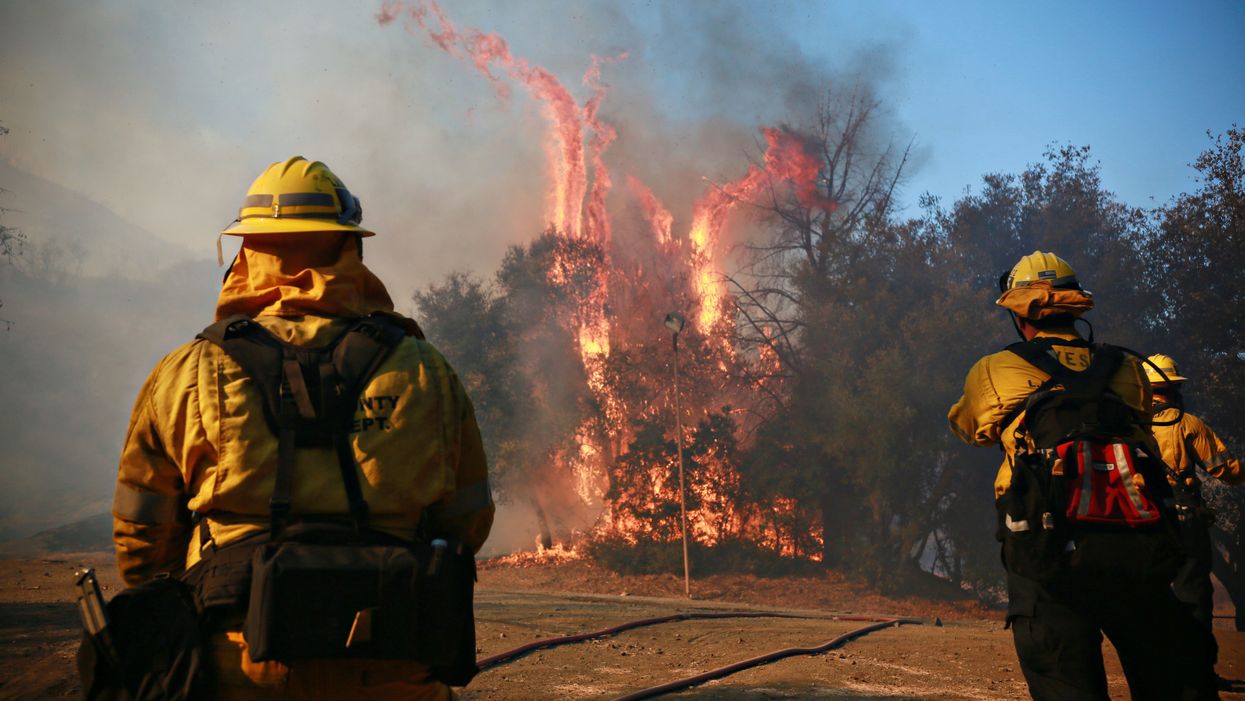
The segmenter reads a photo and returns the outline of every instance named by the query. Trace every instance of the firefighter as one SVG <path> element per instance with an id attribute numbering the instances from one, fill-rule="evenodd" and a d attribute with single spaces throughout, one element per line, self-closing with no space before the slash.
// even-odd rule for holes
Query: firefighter
<path id="1" fill-rule="evenodd" d="M 1108 699 L 1101 644 L 1104 632 L 1116 647 L 1134 699 L 1218 698 L 1210 659 L 1192 618 L 1184 611 L 1162 578 L 1120 582 L 1111 577 L 1072 584 L 1043 584 L 1015 573 L 1012 563 L 1006 563 L 1009 601 L 1007 615 L 1022 671 L 1034 699 Z M 1023 341 L 1045 340 L 1047 351 L 1065 369 L 1082 373 L 1091 367 L 1093 352 L 1077 331 L 1074 323 L 1095 306 L 1091 294 L 1082 288 L 1070 264 L 1052 253 L 1036 252 L 1024 257 L 1000 279 L 1001 295 L 995 304 L 1007 310 Z M 1000 445 L 1005 456 L 995 481 L 995 495 L 1001 508 L 1008 501 L 1019 454 L 1028 449 L 1018 438 L 1026 400 L 1052 376 L 1014 352 L 1007 350 L 982 357 L 968 372 L 961 398 L 951 407 L 948 417 L 952 431 L 963 441 L 974 446 Z M 1107 388 L 1141 419 L 1149 417 L 1151 402 L 1149 386 L 1137 360 L 1126 356 L 1107 382 Z M 1153 438 L 1138 420 L 1129 439 L 1153 446 Z M 1131 564 L 1122 561 L 1096 563 L 1107 573 Z M 1029 530 L 1029 524 L 1005 524 L 1011 530 Z"/>
<path id="2" fill-rule="evenodd" d="M 1181 375 L 1175 362 L 1169 355 L 1157 354 L 1150 357 L 1145 369 L 1153 389 L 1155 420 L 1153 431 L 1164 461 L 1173 471 L 1168 477 L 1179 494 L 1186 495 L 1189 503 L 1182 505 L 1182 533 L 1188 557 L 1173 581 L 1173 590 L 1180 601 L 1192 608 L 1195 618 L 1206 627 L 1210 628 L 1213 616 L 1213 588 L 1210 578 L 1212 563 L 1210 527 L 1214 520 L 1201 497 L 1201 480 L 1197 472 L 1199 468 L 1210 476 L 1230 484 L 1241 484 L 1245 479 L 1240 463 L 1210 427 L 1198 417 L 1188 412 L 1181 413 L 1183 383 L 1188 379 Z"/>
<path id="3" fill-rule="evenodd" d="M 362 239 L 374 234 L 362 227 L 360 203 L 325 164 L 296 156 L 270 166 L 251 184 L 238 217 L 222 234 L 242 237 L 241 247 L 222 284 L 215 318 L 246 316 L 282 342 L 309 348 L 325 344 L 355 320 L 379 313 L 407 330 L 361 390 L 346 451 L 353 450 L 371 527 L 410 540 L 425 511 L 438 513 L 442 526 L 476 552 L 489 534 L 494 512 L 482 443 L 471 404 L 455 373 L 410 320 L 396 314 L 384 285 L 362 262 Z M 200 338 L 173 351 L 158 363 L 138 395 L 122 452 L 113 509 L 117 564 L 126 583 L 132 586 L 164 574 L 178 576 L 211 552 L 269 528 L 279 441 L 265 422 L 265 403 L 252 378 L 219 346 Z M 452 699 L 449 687 L 431 678 L 429 668 L 415 661 L 350 659 L 252 662 L 236 616 L 209 633 L 207 648 L 219 699 Z M 333 515 L 348 511 L 334 450 L 298 448 L 292 492 L 292 519 L 302 514 Z"/>

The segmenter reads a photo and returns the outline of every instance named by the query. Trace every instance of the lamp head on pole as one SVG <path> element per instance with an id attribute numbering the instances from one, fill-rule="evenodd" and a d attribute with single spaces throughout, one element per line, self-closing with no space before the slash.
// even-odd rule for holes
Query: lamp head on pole
<path id="1" fill-rule="evenodd" d="M 685 318 L 679 312 L 669 312 L 666 316 L 663 324 L 675 334 L 680 333 L 684 327 L 686 322 Z"/>

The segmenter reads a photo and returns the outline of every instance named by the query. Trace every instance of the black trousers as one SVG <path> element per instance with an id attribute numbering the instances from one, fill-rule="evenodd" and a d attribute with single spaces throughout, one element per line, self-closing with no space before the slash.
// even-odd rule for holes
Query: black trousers
<path id="1" fill-rule="evenodd" d="M 1213 619 L 1213 586 L 1211 580 L 1212 558 L 1212 544 L 1210 532 L 1210 520 L 1202 516 L 1197 516 L 1181 523 L 1180 527 L 1187 558 L 1178 571 L 1172 583 L 1172 587 L 1177 599 L 1190 608 L 1195 618 L 1207 628 L 1211 627 Z"/>
<path id="2" fill-rule="evenodd" d="M 1102 640 L 1104 633 L 1118 651 L 1133 699 L 1162 701 L 1218 699 L 1214 662 L 1213 640 L 1174 595 L 1166 582 L 1108 581 L 1077 582 L 1049 588 L 1009 573 L 1009 617 L 1020 665 L 1034 700 L 1105 701 L 1109 699 L 1102 654 Z"/>

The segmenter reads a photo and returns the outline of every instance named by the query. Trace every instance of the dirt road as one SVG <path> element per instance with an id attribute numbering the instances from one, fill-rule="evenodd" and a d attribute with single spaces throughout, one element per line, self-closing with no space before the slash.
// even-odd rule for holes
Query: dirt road
<path id="1" fill-rule="evenodd" d="M 1008 633 L 997 620 L 953 620 L 940 627 L 930 623 L 876 631 L 828 654 L 791 658 L 667 697 L 697 699 L 1004 699 L 1027 698 Z M 818 645 L 862 623 L 831 619 L 829 610 L 788 610 L 816 617 L 805 619 L 771 618 L 683 621 L 632 630 L 612 637 L 536 652 L 480 674 L 461 696 L 465 700 L 607 699 L 782 648 Z M 73 665 L 77 623 L 68 578 L 81 565 L 96 565 L 110 596 L 118 587 L 109 556 L 92 554 L 43 560 L 0 562 L 0 699 L 57 699 L 78 697 Z M 653 597 L 523 591 L 491 588 L 485 571 L 477 597 L 478 647 L 482 658 L 540 639 L 595 630 L 627 621 L 685 611 L 777 611 L 757 604 L 721 603 Z M 1245 679 L 1245 634 L 1218 631 L 1222 648 L 1220 673 L 1232 679 Z M 1127 691 L 1113 653 L 1108 653 L 1113 698 L 1127 698 Z M 869 609 L 853 613 L 887 614 L 893 612 Z M 1245 699 L 1245 694 L 1225 694 L 1224 699 Z"/>
<path id="2" fill-rule="evenodd" d="M 744 700 L 787 698 L 810 699 L 1027 699 L 1026 687 L 1017 665 L 1010 634 L 998 622 L 974 621 L 887 628 L 862 637 L 829 654 L 790 658 L 673 695 L 667 698 Z M 463 699 L 586 699 L 609 698 L 696 674 L 785 647 L 818 645 L 862 623 L 828 619 L 824 611 L 789 611 L 823 618 L 804 620 L 758 618 L 676 622 L 625 632 L 614 637 L 533 653 L 512 663 L 482 673 L 463 694 Z M 539 639 L 608 627 L 624 621 L 682 611 L 773 610 L 754 606 L 725 605 L 669 599 L 484 591 L 478 606 L 479 646 L 484 657 Z M 1233 678 L 1245 677 L 1245 634 L 1220 632 L 1224 661 L 1219 671 Z M 1113 652 L 1108 653 L 1112 697 L 1128 698 L 1126 686 Z M 1223 699 L 1245 699 L 1245 694 L 1225 694 Z"/>

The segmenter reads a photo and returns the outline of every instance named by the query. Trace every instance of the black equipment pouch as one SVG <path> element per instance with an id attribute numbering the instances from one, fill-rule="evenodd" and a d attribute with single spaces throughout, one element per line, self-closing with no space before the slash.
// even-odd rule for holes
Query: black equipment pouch
<path id="1" fill-rule="evenodd" d="M 1051 376 L 1005 418 L 1002 425 L 1010 426 L 1021 411 L 1025 412 L 1017 445 L 1030 445 L 1030 449 L 1019 449 L 1012 464 L 1012 483 L 998 502 L 998 532 L 1005 567 L 1016 575 L 1047 584 L 1069 581 L 1109 580 L 1115 582 L 1169 579 L 1182 559 L 1170 508 L 1173 502 L 1161 460 L 1131 443 L 1130 434 L 1143 420 L 1107 387 L 1128 349 L 1060 339 L 1041 339 L 1010 345 L 1008 349 Z M 1091 495 L 1069 491 L 1089 484 L 1077 469 L 1092 469 L 1092 465 L 1082 465 L 1066 451 L 1071 440 L 1076 445 L 1117 445 L 1128 452 L 1131 463 L 1141 476 L 1136 482 L 1160 505 L 1161 518 L 1150 526 L 1127 523 L 1086 523 L 1076 507 Z M 1082 372 L 1068 370 L 1050 352 L 1050 345 L 1084 346 L 1092 349 L 1090 365 Z"/>
<path id="2" fill-rule="evenodd" d="M 367 543 L 356 542 L 353 532 L 339 532 L 336 544 L 333 535 L 320 534 L 311 543 L 288 539 L 255 548 L 252 561 L 252 583 L 244 634 L 253 660 L 341 659 L 348 658 L 417 660 L 432 667 L 442 681 L 463 686 L 474 674 L 474 627 L 472 613 L 472 592 L 475 576 L 474 555 L 461 544 L 437 538 L 430 543 L 378 542 L 384 538 L 369 537 Z M 462 674 L 460 654 L 469 649 L 469 674 Z"/>
<path id="3" fill-rule="evenodd" d="M 1063 488 L 1051 474 L 1045 461 L 1038 457 L 1022 453 L 1017 455 L 1013 463 L 1011 487 L 997 500 L 998 518 L 997 538 L 1002 544 L 1001 555 L 1006 568 L 1017 575 L 1040 582 L 1049 581 L 1065 569 L 1067 548 L 1070 538 L 1061 507 Z"/>
<path id="4" fill-rule="evenodd" d="M 1063 508 L 1065 489 L 1062 476 L 1051 476 L 1048 463 L 1039 456 L 1020 454 L 1013 466 L 1012 486 L 996 503 L 999 521 L 997 537 L 1001 544 L 1001 556 L 1006 569 L 1016 575 L 1050 586 L 1073 585 L 1078 582 L 1115 583 L 1128 587 L 1143 582 L 1159 583 L 1170 582 L 1185 556 L 1170 519 L 1155 527 L 1122 530 L 1114 527 L 1070 524 L 1065 517 Z"/>
<path id="5" fill-rule="evenodd" d="M 85 633 L 77 655 L 77 665 L 82 682 L 84 698 L 90 701 L 192 701 L 210 698 L 212 689 L 198 615 L 189 587 L 179 579 L 162 576 L 151 581 L 120 592 L 106 606 L 109 622 L 105 635 Z"/>
<path id="6" fill-rule="evenodd" d="M 368 515 L 350 437 L 350 425 L 358 399 L 371 376 L 408 331 L 388 316 L 377 314 L 359 320 L 325 348 L 302 348 L 280 342 L 254 321 L 244 318 L 221 321 L 200 335 L 218 345 L 245 369 L 264 395 L 265 418 L 278 440 L 277 473 L 270 505 L 271 529 L 262 540 L 242 546 L 230 544 L 204 558 L 199 596 L 205 606 L 238 607 L 238 574 L 246 577 L 244 637 L 252 660 L 355 659 L 391 659 L 419 661 L 430 666 L 433 677 L 448 684 L 464 685 L 476 674 L 473 602 L 475 563 L 472 551 L 448 536 L 411 542 L 368 528 Z M 331 448 L 335 453 L 350 512 L 350 523 L 290 521 L 295 449 L 302 447 Z"/>

